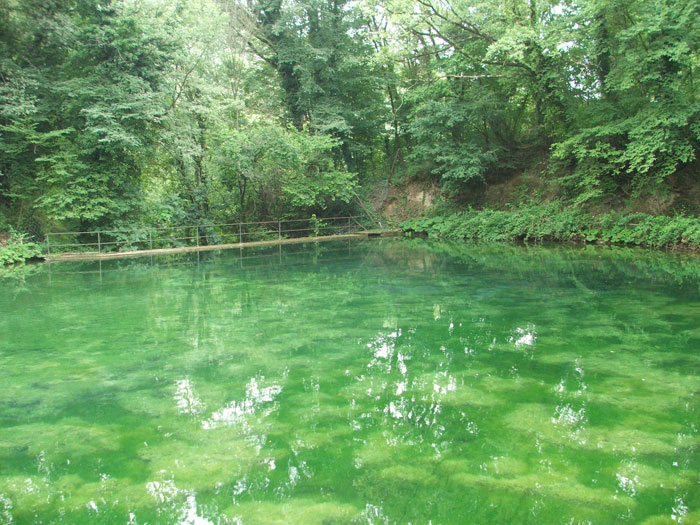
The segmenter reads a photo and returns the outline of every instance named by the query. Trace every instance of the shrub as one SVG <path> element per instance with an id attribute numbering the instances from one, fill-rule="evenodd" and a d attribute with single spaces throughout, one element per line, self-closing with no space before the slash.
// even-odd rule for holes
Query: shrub
<path id="1" fill-rule="evenodd" d="M 678 216 L 674 217 L 649 215 L 640 213 L 625 215 L 613 212 L 597 216 L 578 209 L 562 207 L 559 203 L 548 203 L 541 205 L 533 205 L 510 211 L 482 210 L 470 209 L 449 215 L 415 219 L 404 222 L 399 226 L 407 233 L 425 234 L 430 237 L 453 239 L 469 239 L 493 242 L 518 241 L 544 241 L 625 244 L 655 247 L 685 246 L 700 249 L 700 218 Z"/>
<path id="2" fill-rule="evenodd" d="M 10 232 L 9 238 L 0 244 L 0 264 L 5 265 L 23 262 L 27 260 L 40 257 L 42 253 L 39 245 L 33 242 L 27 242 L 26 235 L 15 232 Z"/>

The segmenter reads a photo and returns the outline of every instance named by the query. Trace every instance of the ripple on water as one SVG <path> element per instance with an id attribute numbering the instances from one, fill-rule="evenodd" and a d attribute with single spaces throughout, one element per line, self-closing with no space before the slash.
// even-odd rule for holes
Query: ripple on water
<path id="1" fill-rule="evenodd" d="M 475 523 L 695 523 L 700 517 L 698 482 L 700 440 L 697 350 L 700 296 L 693 259 L 675 267 L 671 256 L 658 255 L 685 276 L 682 285 L 647 253 L 481 246 L 382 242 L 316 245 L 255 252 L 256 259 L 239 260 L 239 251 L 144 264 L 107 262 L 93 274 L 31 274 L 20 290 L 4 282 L 0 294 L 0 522 L 246 524 L 463 523 L 465 515 Z M 290 264 L 302 256 L 313 264 Z M 80 263 L 80 272 L 95 269 L 88 263 Z"/>

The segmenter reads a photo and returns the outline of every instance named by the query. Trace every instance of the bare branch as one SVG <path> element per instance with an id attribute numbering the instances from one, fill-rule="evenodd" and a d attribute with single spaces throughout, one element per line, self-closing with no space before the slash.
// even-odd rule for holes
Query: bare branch
<path id="1" fill-rule="evenodd" d="M 450 7 L 451 12 L 458 18 L 458 22 L 444 15 L 430 2 L 426 0 L 415 0 L 421 5 L 429 9 L 432 14 L 445 22 L 455 26 L 474 35 L 481 39 L 491 43 L 496 42 L 496 39 L 483 33 L 473 24 L 461 18 L 454 10 L 454 8 Z M 443 38 L 445 36 L 439 35 Z"/>

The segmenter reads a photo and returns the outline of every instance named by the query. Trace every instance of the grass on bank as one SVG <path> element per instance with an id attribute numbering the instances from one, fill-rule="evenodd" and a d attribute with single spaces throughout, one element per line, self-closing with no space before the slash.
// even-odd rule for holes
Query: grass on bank
<path id="1" fill-rule="evenodd" d="M 700 250 L 700 218 L 684 216 L 658 216 L 641 213 L 623 214 L 610 212 L 597 216 L 584 210 L 562 207 L 558 202 L 524 207 L 512 211 L 480 210 L 471 209 L 447 215 L 412 219 L 401 223 L 400 227 L 406 233 L 424 234 L 436 238 L 464 240 L 468 239 L 492 242 L 518 241 L 580 243 L 623 244 L 661 248 L 672 247 L 683 247 Z"/>

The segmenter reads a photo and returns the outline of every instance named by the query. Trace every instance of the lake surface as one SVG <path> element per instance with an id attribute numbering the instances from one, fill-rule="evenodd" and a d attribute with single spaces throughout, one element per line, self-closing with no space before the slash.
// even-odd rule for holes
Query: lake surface
<path id="1" fill-rule="evenodd" d="M 61 263 L 17 269 L 0 276 L 0 523 L 378 524 L 523 523 L 698 523 L 700 519 L 700 257 L 631 249 L 453 245 L 417 240 L 340 241 L 336 242 L 89 263 Z"/>

